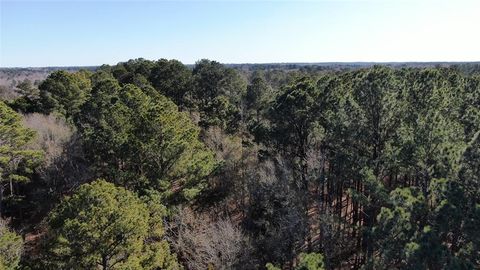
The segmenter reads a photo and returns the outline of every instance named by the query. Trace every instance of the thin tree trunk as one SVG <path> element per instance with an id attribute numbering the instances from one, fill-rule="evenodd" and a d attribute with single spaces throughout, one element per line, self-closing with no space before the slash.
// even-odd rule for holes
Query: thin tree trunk
<path id="1" fill-rule="evenodd" d="M 108 260 L 106 255 L 102 255 L 102 268 L 103 270 L 107 270 L 109 269 L 108 264 Z"/>
<path id="2" fill-rule="evenodd" d="M 3 211 L 3 207 L 2 209 L 3 203 L 3 197 L 4 187 L 2 182 L 1 181 L 1 177 L 0 179 L 0 218 L 2 217 Z"/>

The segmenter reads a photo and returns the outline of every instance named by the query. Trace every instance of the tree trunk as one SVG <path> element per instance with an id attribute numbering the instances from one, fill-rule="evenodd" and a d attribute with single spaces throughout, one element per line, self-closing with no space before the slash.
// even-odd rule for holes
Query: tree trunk
<path id="1" fill-rule="evenodd" d="M 3 207 L 2 209 L 3 203 L 3 197 L 4 187 L 2 182 L 1 181 L 1 177 L 0 180 L 0 219 L 3 215 L 2 216 L 3 212 Z"/>
<path id="2" fill-rule="evenodd" d="M 108 260 L 106 255 L 102 255 L 102 268 L 103 270 L 107 270 L 109 269 L 108 264 Z"/>

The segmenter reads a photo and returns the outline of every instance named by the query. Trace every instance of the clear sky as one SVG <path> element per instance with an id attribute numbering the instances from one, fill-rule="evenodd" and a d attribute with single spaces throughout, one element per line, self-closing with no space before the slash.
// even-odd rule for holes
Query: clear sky
<path id="1" fill-rule="evenodd" d="M 148 59 L 173 58 L 189 64 L 203 58 L 229 63 L 302 62 L 389 61 L 480 61 L 480 0 L 382 0 L 258 1 L 118 1 L 110 0 L 58 1 L 18 1 L 0 0 L 0 67 L 93 65 L 110 64 L 141 57 Z"/>

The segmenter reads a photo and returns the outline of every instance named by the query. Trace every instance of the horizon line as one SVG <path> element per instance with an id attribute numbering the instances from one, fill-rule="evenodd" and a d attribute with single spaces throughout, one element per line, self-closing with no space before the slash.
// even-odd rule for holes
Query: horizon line
<path id="1" fill-rule="evenodd" d="M 200 60 L 206 59 L 217 62 L 224 65 L 289 65 L 312 65 L 321 64 L 319 65 L 338 64 L 342 65 L 349 64 L 452 64 L 459 63 L 480 64 L 480 60 L 466 61 L 400 61 L 346 61 L 304 62 L 241 62 L 237 63 L 231 62 L 222 62 L 205 58 L 201 58 Z M 118 62 L 115 64 L 82 65 L 64 65 L 42 66 L 0 66 L 0 69 L 24 69 L 47 68 L 86 68 L 99 67 L 103 65 L 107 65 L 111 66 L 116 65 L 120 63 L 124 63 L 130 60 L 142 59 L 154 62 L 164 58 L 160 58 L 156 60 L 151 60 L 139 57 L 141 58 L 134 58 L 123 61 Z M 176 60 L 187 66 L 191 65 L 195 65 L 197 63 L 184 63 L 177 59 L 172 58 L 166 60 Z"/>

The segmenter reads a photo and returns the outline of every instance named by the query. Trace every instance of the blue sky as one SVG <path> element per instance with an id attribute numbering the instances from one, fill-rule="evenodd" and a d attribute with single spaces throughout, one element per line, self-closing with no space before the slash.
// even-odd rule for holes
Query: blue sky
<path id="1" fill-rule="evenodd" d="M 137 1 L 92 0 L 78 1 L 18 1 L 0 0 L 0 67 L 93 65 L 110 64 L 141 57 L 148 59 L 173 58 L 189 64 L 205 57 L 225 63 L 307 62 L 386 61 L 480 61 L 480 0 L 387 0 L 251 1 Z"/>

